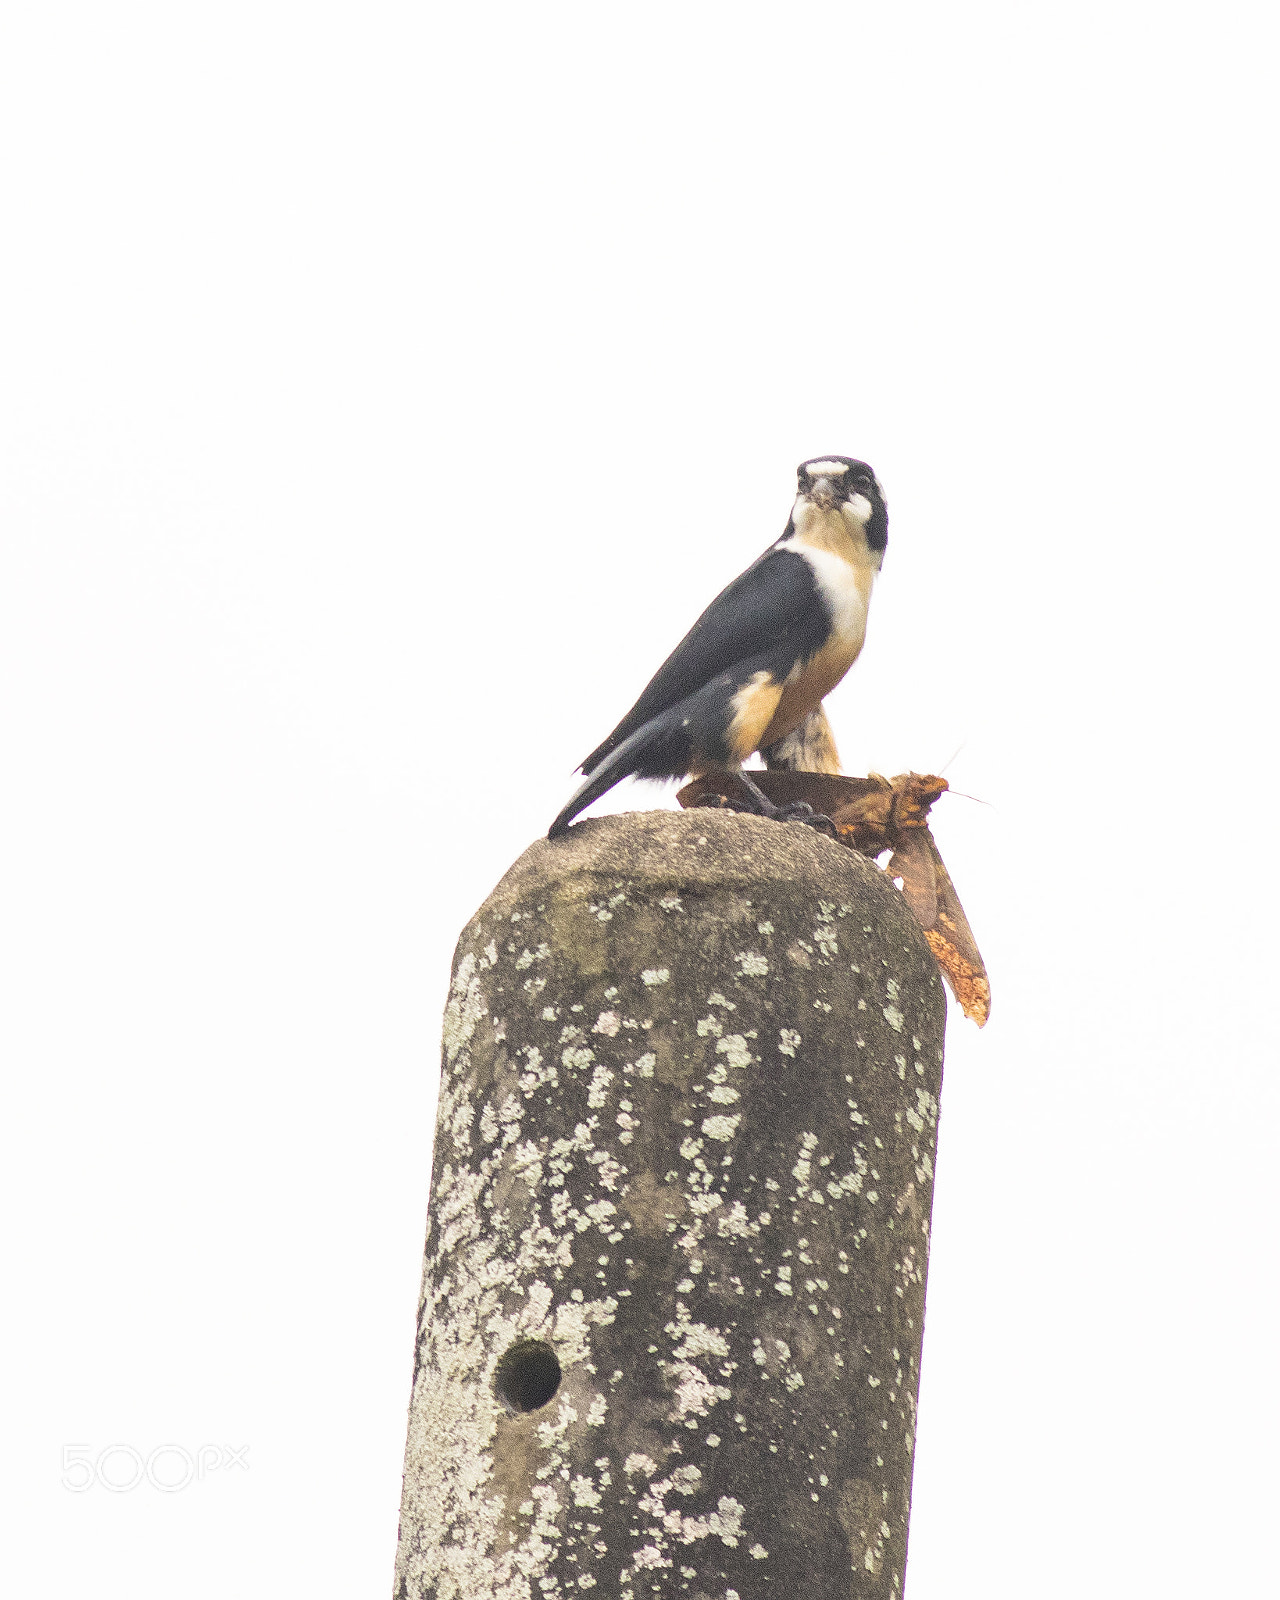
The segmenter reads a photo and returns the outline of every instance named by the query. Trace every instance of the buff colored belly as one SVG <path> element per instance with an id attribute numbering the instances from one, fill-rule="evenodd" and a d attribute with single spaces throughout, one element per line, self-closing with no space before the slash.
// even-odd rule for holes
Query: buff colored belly
<path id="1" fill-rule="evenodd" d="M 834 640 L 815 655 L 795 681 L 785 684 L 771 718 L 757 741 L 757 745 L 768 745 L 790 733 L 825 697 L 841 680 L 860 652 L 864 636 L 860 634 Z"/>

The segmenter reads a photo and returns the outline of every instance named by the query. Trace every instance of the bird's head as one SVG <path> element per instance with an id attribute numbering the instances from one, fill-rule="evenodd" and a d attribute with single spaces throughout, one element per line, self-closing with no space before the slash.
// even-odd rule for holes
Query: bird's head
<path id="1" fill-rule="evenodd" d="M 792 520 L 799 524 L 802 512 L 839 513 L 851 531 L 861 535 L 871 551 L 881 555 L 887 546 L 887 510 L 882 490 L 871 468 L 863 461 L 835 455 L 813 458 L 798 467 L 798 495 Z"/>

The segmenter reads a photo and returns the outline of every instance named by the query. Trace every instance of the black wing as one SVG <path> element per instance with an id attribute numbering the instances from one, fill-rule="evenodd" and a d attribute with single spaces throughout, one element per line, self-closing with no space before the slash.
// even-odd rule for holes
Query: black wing
<path id="1" fill-rule="evenodd" d="M 629 735 L 707 684 L 713 678 L 747 658 L 784 643 L 794 647 L 794 660 L 806 659 L 820 647 L 829 629 L 829 617 L 808 561 L 798 552 L 771 547 L 709 605 L 608 738 L 583 762 L 580 770 L 589 774 Z"/>

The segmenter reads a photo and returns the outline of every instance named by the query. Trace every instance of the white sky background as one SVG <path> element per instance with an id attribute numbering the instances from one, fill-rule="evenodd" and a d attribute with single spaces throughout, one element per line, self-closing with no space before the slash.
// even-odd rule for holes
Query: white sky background
<path id="1" fill-rule="evenodd" d="M 1271 1594 L 1276 1482 L 1275 628 L 1277 303 L 1275 43 L 1263 5 L 532 6 L 43 4 L 11 6 L 0 42 L 0 330 L 4 835 L 6 1504 L 8 1592 L 60 1596 L 382 1595 L 390 1589 L 444 987 L 457 931 L 572 789 L 574 764 L 607 732 L 703 605 L 783 528 L 799 459 L 835 450 L 871 460 L 890 500 L 890 547 L 863 657 L 830 704 L 847 771 L 937 769 L 989 806 L 948 798 L 934 812 L 937 836 L 992 972 L 995 1011 L 984 1034 L 951 1013 L 907 1600 Z M 63 1489 L 62 1446 L 248 1445 L 247 1458 L 176 1494 Z M 669 790 L 631 787 L 613 808 L 672 803 Z"/>

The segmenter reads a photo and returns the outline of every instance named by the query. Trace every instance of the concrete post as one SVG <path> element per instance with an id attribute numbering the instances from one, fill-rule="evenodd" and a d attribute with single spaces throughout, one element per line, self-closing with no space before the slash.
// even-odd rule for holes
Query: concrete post
<path id="1" fill-rule="evenodd" d="M 945 1005 L 936 965 L 901 896 L 867 860 L 804 827 L 709 810 L 608 816 L 528 849 L 462 934 L 449 1003 L 395 1585 L 396 1600 L 538 1600 L 597 1592 L 609 1600 L 900 1597 L 904 1575 Z"/>

